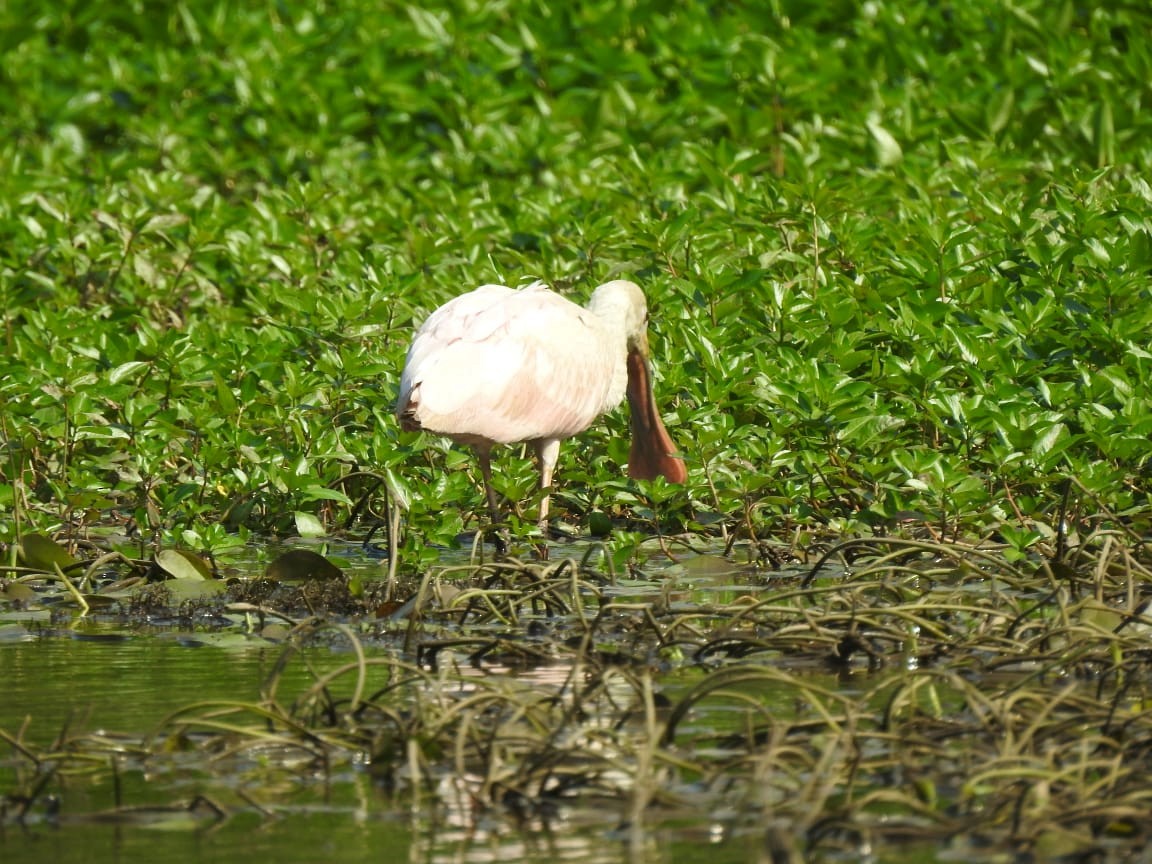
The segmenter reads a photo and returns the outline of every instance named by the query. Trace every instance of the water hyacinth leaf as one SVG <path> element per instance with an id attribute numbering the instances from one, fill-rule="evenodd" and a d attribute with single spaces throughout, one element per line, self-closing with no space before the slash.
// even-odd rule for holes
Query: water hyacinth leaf
<path id="1" fill-rule="evenodd" d="M 38 220 L 31 216 L 24 216 L 21 220 L 29 234 L 37 239 L 44 239 L 48 234 Z"/>
<path id="2" fill-rule="evenodd" d="M 1101 100 L 1098 110 L 1096 126 L 1097 166 L 1102 167 L 1114 164 L 1116 157 L 1116 140 L 1112 104 L 1108 98 Z"/>
<path id="3" fill-rule="evenodd" d="M 286 277 L 291 278 L 291 267 L 283 257 L 277 254 L 273 254 L 269 258 L 270 263 L 281 273 Z"/>
<path id="4" fill-rule="evenodd" d="M 74 629 L 69 635 L 75 641 L 84 642 L 107 643 L 123 643 L 128 641 L 132 638 L 131 634 L 122 630 L 112 631 L 104 629 L 97 630 L 84 628 L 86 629 Z M 87 595 L 85 599 L 91 599 L 91 595 Z"/>
<path id="5" fill-rule="evenodd" d="M 199 556 L 185 550 L 165 549 L 156 555 L 155 562 L 158 567 L 174 579 L 181 580 L 195 580 L 199 581 L 212 579 L 212 571 L 210 566 Z"/>
<path id="6" fill-rule="evenodd" d="M 219 633 L 197 633 L 195 640 L 187 639 L 182 643 L 195 647 L 212 647 L 235 651 L 246 651 L 256 648 L 260 648 L 263 644 L 261 639 L 255 638 L 248 632 L 221 632 Z"/>
<path id="7" fill-rule="evenodd" d="M 325 536 L 327 532 L 323 524 L 315 515 L 301 511 L 294 511 L 294 519 L 297 531 L 300 536 L 306 538 L 316 538 Z"/>
<path id="8" fill-rule="evenodd" d="M 97 594 L 87 593 L 84 596 L 89 608 L 93 610 L 99 610 L 110 611 L 117 608 L 127 599 L 128 595 L 122 591 L 116 594 L 102 593 Z"/>
<path id="9" fill-rule="evenodd" d="M 945 325 L 945 329 L 953 339 L 961 355 L 965 361 L 970 364 L 976 365 L 980 362 L 980 357 L 976 349 L 976 345 L 971 341 L 968 335 L 950 325 Z"/>
<path id="10" fill-rule="evenodd" d="M 36 204 L 46 213 L 57 222 L 63 222 L 67 221 L 65 214 L 51 201 L 43 193 L 37 193 L 32 197 Z"/>
<path id="11" fill-rule="evenodd" d="M 1033 55 L 1027 55 L 1025 59 L 1027 63 L 1037 75 L 1044 77 L 1048 77 L 1049 73 L 1049 68 L 1043 61 Z"/>
<path id="12" fill-rule="evenodd" d="M 97 222 L 116 233 L 123 242 L 127 243 L 131 236 L 131 230 L 112 214 L 102 210 L 96 210 L 93 215 Z"/>
<path id="13" fill-rule="evenodd" d="M 134 256 L 132 261 L 133 271 L 143 284 L 155 288 L 161 283 L 162 279 L 160 272 L 152 260 L 146 255 L 141 253 Z"/>
<path id="14" fill-rule="evenodd" d="M 322 555 L 309 550 L 295 549 L 284 553 L 268 565 L 264 574 L 267 579 L 281 581 L 328 580 L 342 578 L 343 572 Z"/>
<path id="15" fill-rule="evenodd" d="M 176 832 L 185 832 L 203 829 L 206 824 L 220 820 L 222 816 L 219 810 L 209 803 L 203 803 L 199 800 L 190 805 L 133 808 L 129 807 L 122 807 L 99 814 L 100 821 L 105 824 L 146 828 L 157 831 Z"/>
<path id="16" fill-rule="evenodd" d="M 1111 263 L 1111 255 L 1107 247 L 1097 238 L 1092 237 L 1085 240 L 1085 244 L 1088 250 L 1097 263 L 1103 266 L 1109 266 Z"/>
<path id="17" fill-rule="evenodd" d="M 1013 115 L 1016 106 L 1015 93 L 1011 87 L 1004 87 L 997 96 L 988 103 L 986 112 L 988 129 L 994 137 L 1007 127 Z"/>
<path id="18" fill-rule="evenodd" d="M 62 546 L 43 534 L 33 533 L 24 535 L 18 546 L 18 558 L 23 565 L 35 570 L 52 571 L 57 566 L 62 570 L 67 570 L 81 563 Z"/>

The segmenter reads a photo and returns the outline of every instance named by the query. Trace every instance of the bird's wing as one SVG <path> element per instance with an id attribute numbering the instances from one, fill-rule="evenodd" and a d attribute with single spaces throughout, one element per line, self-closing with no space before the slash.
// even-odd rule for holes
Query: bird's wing
<path id="1" fill-rule="evenodd" d="M 591 313 L 538 285 L 518 291 L 487 286 L 444 304 L 420 329 L 410 349 L 401 387 L 401 405 L 413 392 L 417 419 L 421 427 L 448 435 L 504 443 L 542 438 L 566 438 L 586 428 L 603 412 L 613 363 Z"/>
<path id="2" fill-rule="evenodd" d="M 398 414 L 405 410 L 414 389 L 440 361 L 441 356 L 456 343 L 483 340 L 500 321 L 489 313 L 509 296 L 516 293 L 513 289 L 496 285 L 484 285 L 472 291 L 454 298 L 436 309 L 419 328 L 407 353 L 401 378 L 397 409 Z"/>

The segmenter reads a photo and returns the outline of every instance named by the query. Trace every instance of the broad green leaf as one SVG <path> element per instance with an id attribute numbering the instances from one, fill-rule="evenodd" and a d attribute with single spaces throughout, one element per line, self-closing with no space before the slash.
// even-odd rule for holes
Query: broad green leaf
<path id="1" fill-rule="evenodd" d="M 207 580 L 212 578 L 212 571 L 210 565 L 199 556 L 185 550 L 173 549 L 164 549 L 157 554 L 155 560 L 158 567 L 175 579 Z"/>
<path id="2" fill-rule="evenodd" d="M 1094 598 L 1088 598 L 1081 602 L 1075 611 L 1080 614 L 1074 616 L 1083 622 L 1107 631 L 1115 631 L 1124 621 L 1126 616 L 1119 610 L 1100 602 Z"/>
<path id="3" fill-rule="evenodd" d="M 295 549 L 284 553 L 268 565 L 265 572 L 265 578 L 278 581 L 329 580 L 343 577 L 342 571 L 323 556 L 309 550 Z"/>
<path id="4" fill-rule="evenodd" d="M 273 254 L 269 256 L 270 263 L 280 272 L 287 277 L 291 277 L 292 273 L 291 268 L 287 261 L 281 256 L 277 254 Z"/>
<path id="5" fill-rule="evenodd" d="M 1111 98 L 1110 94 L 1100 98 L 1096 127 L 1097 165 L 1101 167 L 1113 165 L 1116 159 L 1116 139 Z"/>
<path id="6" fill-rule="evenodd" d="M 994 137 L 1006 128 L 1012 118 L 1016 106 L 1015 93 L 1011 87 L 1005 86 L 996 97 L 989 104 L 987 110 L 987 121 L 989 130 Z"/>
<path id="7" fill-rule="evenodd" d="M 127 242 L 131 234 L 130 230 L 115 216 L 108 212 L 101 210 L 96 210 L 93 215 L 96 221 L 115 232 L 121 240 Z"/>
<path id="8" fill-rule="evenodd" d="M 315 538 L 325 536 L 327 532 L 324 525 L 315 515 L 301 511 L 295 511 L 294 516 L 297 531 L 300 536 L 306 538 Z"/>
<path id="9" fill-rule="evenodd" d="M 18 546 L 18 556 L 21 563 L 30 568 L 50 572 L 57 566 L 62 570 L 66 571 L 80 563 L 77 559 L 67 552 L 64 547 L 42 534 L 36 533 L 23 535 Z"/>

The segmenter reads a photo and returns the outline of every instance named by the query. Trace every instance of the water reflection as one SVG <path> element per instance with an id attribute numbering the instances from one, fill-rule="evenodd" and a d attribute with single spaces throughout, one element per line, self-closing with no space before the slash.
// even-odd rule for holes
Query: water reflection
<path id="1" fill-rule="evenodd" d="M 106 639 L 51 638 L 0 644 L 0 681 L 4 681 L 0 710 L 0 729 L 16 730 L 29 718 L 27 737 L 38 742 L 50 741 L 68 722 L 73 730 L 115 729 L 142 732 L 151 729 L 176 707 L 208 699 L 257 699 L 263 682 L 283 648 L 254 640 L 246 651 L 185 647 L 174 637 Z"/>
<path id="2" fill-rule="evenodd" d="M 601 783 L 615 795 L 556 804 L 549 812 L 516 815 L 503 808 L 486 810 L 477 806 L 476 777 L 444 779 L 415 806 L 408 797 L 392 798 L 361 765 L 346 765 L 327 777 L 301 770 L 206 771 L 193 764 L 147 771 L 125 763 L 113 779 L 105 769 L 97 777 L 56 779 L 62 796 L 59 820 L 32 813 L 27 827 L 10 825 L 0 832 L 0 860 L 58 864 L 202 859 L 222 862 L 371 861 L 402 859 L 425 862 L 589 862 L 706 861 L 713 863 L 757 861 L 762 855 L 762 828 L 729 822 L 704 812 L 629 816 L 630 772 L 600 773 Z M 66 726 L 71 734 L 106 729 L 141 735 L 151 732 L 175 709 L 214 700 L 255 702 L 284 647 L 236 634 L 220 641 L 205 633 L 144 632 L 112 626 L 86 625 L 81 630 L 35 630 L 0 644 L 0 728 L 45 748 Z M 757 571 L 705 556 L 684 557 L 645 569 L 645 579 L 620 578 L 604 593 L 620 604 L 722 604 L 763 591 Z M 442 682 L 448 698 L 497 679 L 501 687 L 524 688 L 536 699 L 564 698 L 587 683 L 566 662 L 518 667 L 487 663 L 476 666 L 469 655 L 452 656 L 446 649 L 437 660 L 455 676 Z M 228 816 L 221 823 L 193 828 L 173 820 L 144 821 L 121 817 L 110 825 L 93 817 L 122 804 L 168 806 L 201 794 L 210 796 Z M 610 720 L 593 716 L 568 731 L 608 763 L 626 754 L 611 752 L 612 736 L 597 736 L 598 725 Z M 601 681 L 605 700 L 626 707 L 637 696 L 630 678 L 610 671 Z M 694 684 L 701 670 L 665 671 L 659 690 L 674 699 Z M 279 688 L 282 702 L 315 680 L 301 663 L 287 667 Z M 0 793 L 19 787 L 15 774 L 32 770 L 25 761 L 0 759 Z M 723 708 L 683 725 L 687 731 L 696 721 L 715 732 L 740 719 Z M 315 669 L 349 661 L 339 649 L 308 652 Z M 789 694 L 760 689 L 755 698 L 790 710 Z"/>
<path id="3" fill-rule="evenodd" d="M 746 833 L 688 824 L 625 825 L 612 812 L 573 811 L 548 821 L 513 822 L 503 813 L 475 813 L 468 802 L 467 790 L 442 789 L 443 802 L 414 811 L 404 809 L 361 776 L 346 777 L 334 785 L 305 784 L 279 802 L 260 801 L 266 816 L 233 797 L 230 817 L 218 824 L 194 830 L 181 830 L 169 824 L 128 821 L 110 824 L 88 817 L 65 816 L 57 823 L 35 822 L 26 827 L 10 826 L 0 833 L 0 859 L 25 864 L 130 864 L 160 861 L 207 861 L 230 864 L 266 861 L 288 864 L 334 861 L 345 863 L 399 861 L 463 864 L 513 861 L 531 864 L 578 861 L 590 864 L 639 864 L 668 861 L 717 864 L 758 861 L 759 842 Z M 65 796 L 79 795 L 87 804 L 110 798 L 110 790 L 66 789 Z"/>

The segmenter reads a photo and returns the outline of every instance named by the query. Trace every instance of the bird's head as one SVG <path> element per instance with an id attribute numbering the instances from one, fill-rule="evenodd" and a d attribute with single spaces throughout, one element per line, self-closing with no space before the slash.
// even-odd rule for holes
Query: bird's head
<path id="1" fill-rule="evenodd" d="M 649 357 L 649 349 L 647 337 L 648 319 L 648 310 L 644 294 L 637 284 L 626 280 L 614 280 L 601 285 L 595 289 L 587 307 L 603 320 L 619 322 L 626 338 L 629 353 L 636 353 L 645 358 Z"/>

